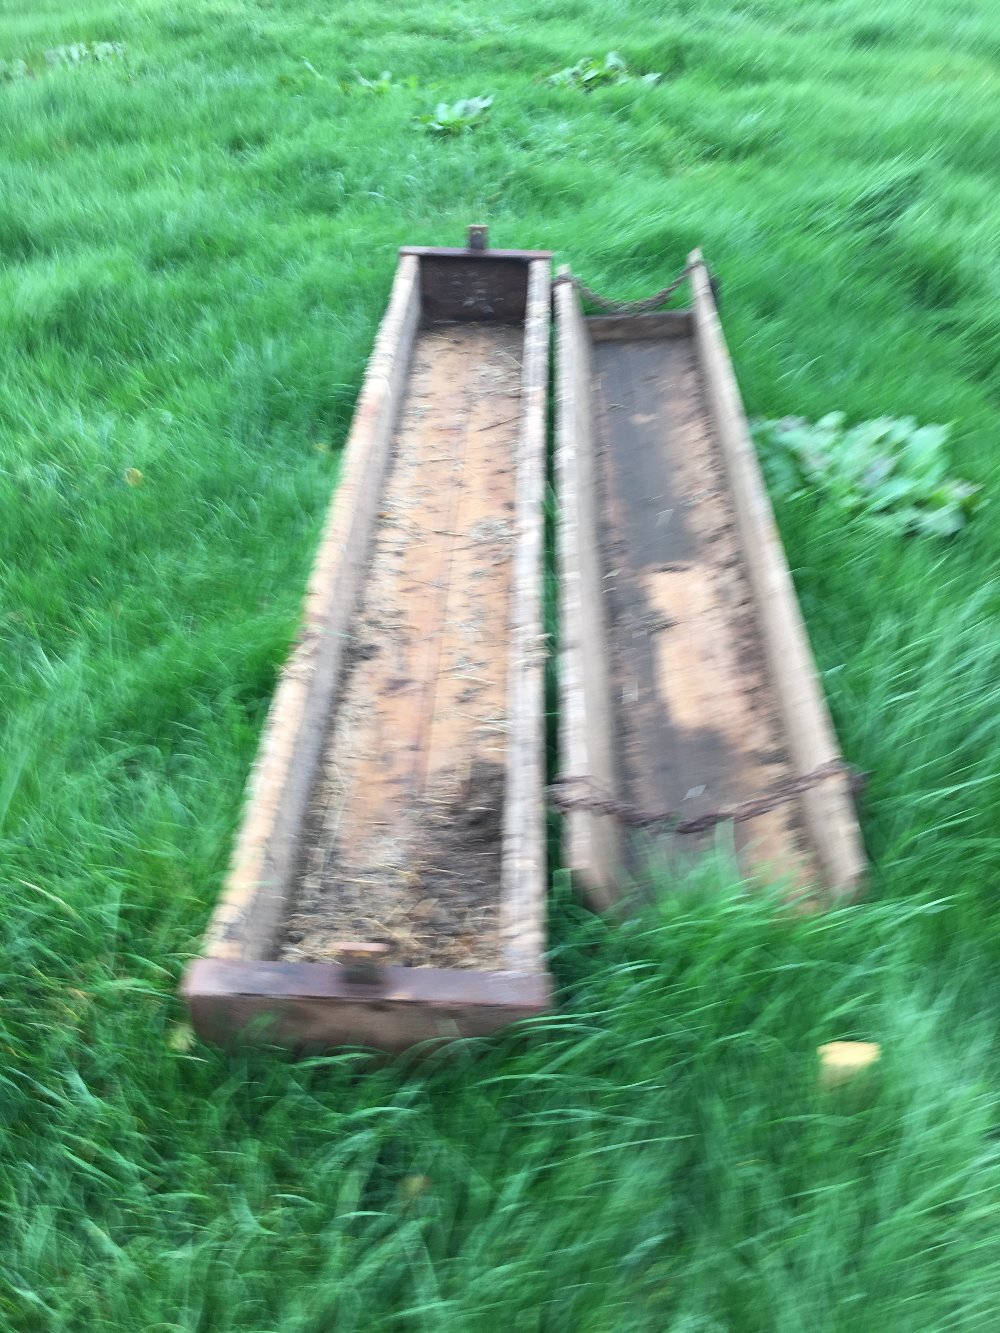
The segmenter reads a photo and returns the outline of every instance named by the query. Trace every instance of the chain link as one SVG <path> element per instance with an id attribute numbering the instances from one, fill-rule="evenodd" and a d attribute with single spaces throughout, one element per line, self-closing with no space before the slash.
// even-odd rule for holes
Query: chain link
<path id="1" fill-rule="evenodd" d="M 594 291 L 574 275 L 558 275 L 554 283 L 571 282 L 587 303 L 609 314 L 640 314 L 654 311 L 667 302 L 701 262 L 697 264 L 688 264 L 672 282 L 650 297 L 632 301 L 614 301 L 604 297 Z"/>
<path id="2" fill-rule="evenodd" d="M 686 818 L 677 811 L 646 811 L 612 797 L 590 778 L 581 776 L 559 776 L 547 791 L 551 806 L 563 813 L 580 810 L 613 817 L 629 827 L 642 828 L 661 823 L 672 823 L 674 834 L 693 834 L 705 832 L 724 822 L 741 823 L 772 811 L 834 776 L 847 776 L 852 794 L 860 793 L 868 777 L 837 758 L 821 765 L 807 774 L 787 781 L 770 790 L 757 794 L 730 808 Z"/>

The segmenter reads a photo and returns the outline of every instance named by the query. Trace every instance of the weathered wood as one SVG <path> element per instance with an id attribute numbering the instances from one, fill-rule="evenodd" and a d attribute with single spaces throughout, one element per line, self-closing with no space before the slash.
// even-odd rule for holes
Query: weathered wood
<path id="1" fill-rule="evenodd" d="M 347 631 L 363 578 L 375 515 L 420 313 L 418 259 L 408 256 L 399 264 L 389 304 L 370 359 L 345 450 L 340 478 L 310 577 L 298 640 L 279 681 L 248 785 L 245 812 L 228 877 L 205 939 L 203 953 L 220 958 L 265 958 L 272 948 L 298 853 L 300 830 L 316 769 L 327 713 L 341 670 Z"/>
<path id="2" fill-rule="evenodd" d="M 631 342 L 649 339 L 658 340 L 671 337 L 687 337 L 691 334 L 692 320 L 690 309 L 674 310 L 636 315 L 588 316 L 585 321 L 591 342 L 614 341 L 627 341 Z"/>
<path id="3" fill-rule="evenodd" d="M 557 337 L 555 474 L 558 508 L 556 540 L 560 587 L 559 680 L 560 692 L 560 770 L 567 774 L 592 776 L 607 792 L 620 787 L 614 759 L 614 740 L 606 650 L 607 636 L 602 568 L 597 541 L 599 499 L 590 404 L 592 372 L 587 334 L 573 287 L 565 280 L 556 286 Z M 564 816 L 563 857 L 584 897 L 597 910 L 606 910 L 615 900 L 611 889 L 624 870 L 619 824 L 581 810 Z"/>
<path id="4" fill-rule="evenodd" d="M 551 260 L 553 252 L 548 250 L 489 248 L 482 250 L 474 250 L 464 247 L 402 246 L 398 252 L 400 256 L 414 256 L 435 260 L 468 259 L 478 263 L 485 259 L 494 259 L 515 261 L 526 264 L 534 260 Z"/>
<path id="5" fill-rule="evenodd" d="M 491 321 L 429 327 L 418 332 L 389 473 L 382 491 L 363 595 L 351 626 L 355 656 L 332 715 L 305 833 L 303 864 L 293 895 L 282 956 L 292 962 L 328 959 L 328 940 L 358 930 L 394 945 L 394 961 L 418 965 L 504 967 L 499 922 L 501 847 L 499 835 L 507 757 L 507 662 L 514 555 L 523 330 Z"/>
<path id="6" fill-rule="evenodd" d="M 545 769 L 544 672 L 546 649 L 542 617 L 542 591 L 544 572 L 544 506 L 551 294 L 549 261 L 532 260 L 528 273 L 521 399 L 521 424 L 517 460 L 517 498 L 508 677 L 508 742 L 503 829 L 503 857 L 501 871 L 501 930 L 508 969 L 533 972 L 544 967 L 547 878 L 543 790 Z"/>
<path id="7" fill-rule="evenodd" d="M 206 1038 L 226 1046 L 243 1039 L 263 1039 L 305 1050 L 349 1044 L 397 1052 L 425 1042 L 445 1042 L 461 1037 L 485 1036 L 503 1026 L 544 1012 L 551 1002 L 551 983 L 545 973 L 474 972 L 426 968 L 385 967 L 379 984 L 349 981 L 347 968 L 338 965 L 202 959 L 191 965 L 182 988 L 197 1030 Z"/>
<path id="8" fill-rule="evenodd" d="M 778 529 L 747 426 L 745 414 L 701 254 L 696 250 L 691 256 L 695 332 L 701 367 L 729 480 L 742 544 L 772 678 L 796 772 L 807 773 L 841 754 L 815 666 Z M 846 777 L 827 780 L 802 796 L 812 842 L 822 863 L 827 888 L 836 898 L 849 900 L 856 894 L 865 872 L 865 855 Z"/>
<path id="9" fill-rule="evenodd" d="M 226 1040 L 269 1016 L 272 1033 L 295 1045 L 354 1043 L 398 1049 L 417 1041 L 483 1033 L 545 1006 L 550 988 L 544 967 L 546 866 L 542 793 L 544 753 L 541 593 L 550 286 L 547 260 L 528 253 L 510 257 L 403 253 L 346 446 L 341 476 L 309 584 L 301 635 L 279 683 L 253 773 L 233 864 L 199 959 L 188 969 L 183 988 L 199 1032 Z M 501 859 L 496 895 L 499 968 L 461 960 L 457 968 L 385 965 L 396 952 L 395 936 L 350 918 L 328 940 L 335 957 L 373 959 L 363 986 L 334 962 L 278 961 L 279 935 L 316 826 L 309 811 L 321 752 L 358 682 L 375 690 L 375 704 L 357 706 L 359 763 L 350 771 L 329 855 L 381 825 L 394 837 L 400 810 L 454 833 L 449 801 L 435 810 L 440 773 L 473 773 L 487 759 L 497 771 L 498 815 L 490 855 Z M 376 569 L 393 598 L 371 606 L 373 560 Z M 371 663 L 370 634 L 381 636 L 391 661 Z M 403 637 L 394 639 L 379 614 L 389 604 Z M 421 865 L 403 860 L 399 880 L 421 880 Z M 497 681 L 473 659 L 485 655 L 496 668 Z M 419 439 L 417 451 L 403 449 L 401 431 Z M 460 812 L 472 827 L 482 814 L 477 806 Z M 427 870 L 449 884 L 444 862 Z M 520 308 L 524 334 L 507 326 Z M 437 324 L 442 313 L 455 314 L 463 323 Z M 486 690 L 479 714 L 469 700 Z M 456 311 L 464 281 L 470 300 Z M 447 911 L 447 891 L 434 911 Z M 341 747 L 332 762 L 347 763 Z M 429 833 L 420 846 L 437 847 Z"/>
<path id="10" fill-rule="evenodd" d="M 528 254 L 516 252 L 511 254 L 495 251 L 478 252 L 460 251 L 447 253 L 423 251 L 420 258 L 421 296 L 425 321 L 494 320 L 520 324 L 525 318 L 527 295 L 526 269 L 536 263 L 547 263 L 547 259 L 530 258 Z"/>
<path id="11" fill-rule="evenodd" d="M 556 455 L 560 501 L 561 685 L 560 772 L 592 778 L 598 787 L 643 809 L 672 809 L 691 817 L 728 807 L 836 757 L 836 746 L 804 745 L 794 729 L 815 730 L 813 715 L 785 708 L 772 639 L 774 585 L 763 595 L 755 573 L 761 530 L 739 522 L 741 501 L 723 455 L 730 450 L 739 402 L 719 393 L 721 361 L 736 389 L 723 344 L 705 337 L 704 300 L 712 295 L 699 266 L 696 307 L 681 320 L 654 337 L 650 323 L 629 339 L 629 316 L 614 317 L 614 336 L 593 342 L 594 320 L 581 320 L 576 291 L 562 282 L 556 304 L 560 364 Z M 843 866 L 834 865 L 808 808 L 814 795 L 842 796 L 834 780 L 733 830 L 744 870 L 760 878 L 784 881 L 795 896 L 818 889 L 821 876 L 834 897 L 844 890 Z M 585 895 L 597 907 L 622 897 L 630 870 L 643 871 L 634 840 L 620 840 L 618 857 L 606 855 L 597 840 L 613 819 L 574 811 L 564 821 L 564 855 Z M 671 855 L 705 846 L 706 838 L 659 841 Z M 807 650 L 782 662 L 784 672 L 814 671 Z M 586 686 L 599 677 L 606 661 L 608 680 L 595 707 Z M 610 763 L 600 753 L 600 737 L 612 747 Z M 595 460 L 590 480 L 579 455 Z M 581 502 L 581 490 L 591 494 L 592 510 Z M 785 563 L 779 544 L 768 556 Z M 588 552 L 598 567 L 586 571 Z"/>
<path id="12" fill-rule="evenodd" d="M 601 344 L 594 348 L 607 497 L 603 541 L 607 561 L 604 584 L 611 612 L 620 753 L 628 800 L 645 809 L 674 809 L 694 817 L 732 804 L 791 775 L 767 679 L 714 439 L 707 420 L 692 340 Z M 736 837 L 746 871 L 798 883 L 813 878 L 794 826 L 795 806 L 784 806 L 737 829 Z M 686 839 L 682 847 L 697 847 L 699 842 Z"/>

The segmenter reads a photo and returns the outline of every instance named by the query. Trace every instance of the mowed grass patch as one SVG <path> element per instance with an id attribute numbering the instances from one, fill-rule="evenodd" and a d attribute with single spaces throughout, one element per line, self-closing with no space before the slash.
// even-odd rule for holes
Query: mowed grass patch
<path id="1" fill-rule="evenodd" d="M 462 1329 L 502 1321 L 524 1330 L 988 1329 L 997 1303 L 997 933 L 998 529 L 994 522 L 1000 278 L 994 183 L 1000 20 L 989 5 L 763 3 L 739 10 L 720 3 L 372 4 L 316 11 L 296 0 L 81 5 L 51 0 L 0 19 L 0 607 L 2 967 L 0 1200 L 7 1240 L 0 1323 L 12 1329 Z M 227 1056 L 193 1043 L 174 989 L 217 896 L 238 817 L 241 791 L 297 608 L 358 387 L 401 243 L 454 244 L 468 221 L 489 221 L 495 244 L 551 248 L 608 295 L 641 296 L 660 286 L 700 244 L 722 280 L 724 322 L 751 414 L 950 421 L 953 472 L 983 487 L 984 505 L 955 542 L 879 538 L 804 496 L 779 513 L 819 664 L 848 758 L 872 775 L 860 806 L 874 872 L 868 901 L 815 920 L 788 920 L 777 901 L 735 883 L 725 844 L 698 870 L 655 864 L 656 903 L 626 928 L 595 922 L 574 906 L 557 870 L 550 915 L 559 1009 L 524 1029 L 425 1063 L 371 1067 L 351 1053 L 300 1063 L 266 1050 Z M 815 1087 L 815 1045 L 841 1036 L 882 1042 L 880 1073 L 858 1102 L 821 1098 Z M 661 81 L 582 91 L 547 84 L 554 72 L 612 50 Z M 495 101 L 471 132 L 442 138 L 418 123 L 441 102 L 482 96 Z M 46 50 L 120 42 L 122 54 L 46 61 Z"/>

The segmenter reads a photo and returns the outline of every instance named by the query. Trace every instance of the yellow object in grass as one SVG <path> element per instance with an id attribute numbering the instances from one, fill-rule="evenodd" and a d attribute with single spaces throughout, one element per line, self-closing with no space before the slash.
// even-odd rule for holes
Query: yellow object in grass
<path id="1" fill-rule="evenodd" d="M 878 1043 L 854 1041 L 836 1041 L 819 1046 L 817 1050 L 820 1060 L 819 1083 L 822 1090 L 831 1090 L 849 1083 L 865 1071 L 870 1069 L 880 1060 L 881 1048 Z"/>

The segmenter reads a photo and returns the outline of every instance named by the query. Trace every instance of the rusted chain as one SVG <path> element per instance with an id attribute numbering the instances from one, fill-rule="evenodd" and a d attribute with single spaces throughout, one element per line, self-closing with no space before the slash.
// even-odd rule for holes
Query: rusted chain
<path id="1" fill-rule="evenodd" d="M 675 279 L 650 297 L 632 301 L 615 301 L 604 297 L 594 291 L 573 274 L 558 275 L 554 283 L 571 282 L 587 303 L 609 314 L 639 314 L 653 311 L 665 304 L 702 261 L 695 264 L 687 264 Z"/>
<path id="2" fill-rule="evenodd" d="M 741 823 L 770 812 L 834 776 L 848 776 L 852 793 L 857 794 L 865 785 L 867 777 L 841 760 L 831 760 L 801 777 L 790 779 L 770 790 L 757 794 L 730 808 L 685 818 L 677 811 L 646 811 L 612 797 L 590 778 L 582 776 L 559 776 L 547 791 L 551 806 L 563 813 L 581 810 L 613 817 L 630 827 L 641 828 L 660 823 L 673 823 L 673 833 L 683 834 L 703 833 L 724 822 Z"/>

